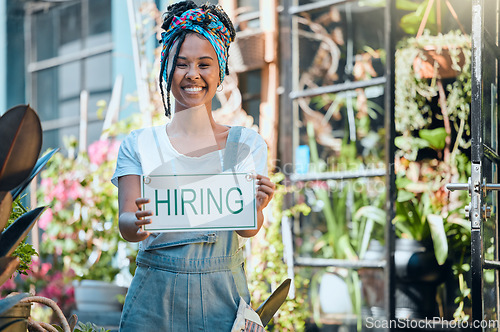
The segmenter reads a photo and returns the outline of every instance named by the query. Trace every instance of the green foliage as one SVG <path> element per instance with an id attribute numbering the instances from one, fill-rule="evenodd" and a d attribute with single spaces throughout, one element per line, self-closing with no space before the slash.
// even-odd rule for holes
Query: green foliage
<path id="1" fill-rule="evenodd" d="M 37 256 L 38 254 L 31 244 L 27 243 L 26 239 L 23 239 L 18 245 L 16 249 L 13 251 L 12 256 L 19 258 L 20 264 L 16 271 L 19 274 L 27 275 L 27 271 L 29 271 L 31 263 L 33 256 Z M 18 218 L 25 213 L 28 212 L 27 208 L 22 204 L 20 196 L 14 200 L 12 205 L 12 209 L 7 226 L 11 224 Z"/>
<path id="2" fill-rule="evenodd" d="M 100 327 L 93 323 L 89 322 L 85 323 L 79 322 L 73 331 L 74 332 L 108 332 L 111 331 L 101 327 Z M 51 325 L 59 332 L 64 332 L 63 328 L 61 326 L 55 325 Z"/>
<path id="3" fill-rule="evenodd" d="M 445 128 L 439 127 L 441 128 L 431 129 L 421 129 L 419 132 L 419 136 L 427 142 L 430 144 L 428 145 L 434 149 L 439 150 L 440 150 L 444 149 L 445 145 L 445 140 L 447 136 L 447 134 Z"/>
<path id="4" fill-rule="evenodd" d="M 81 322 L 79 322 L 77 326 L 74 330 L 74 332 L 108 332 L 110 331 L 106 329 L 98 326 L 94 324 L 89 322 L 85 324 Z"/>
<path id="5" fill-rule="evenodd" d="M 276 189 L 272 203 L 272 211 L 273 221 L 267 226 L 262 228 L 256 238 L 252 240 L 252 257 L 255 262 L 249 272 L 249 288 L 252 295 L 253 308 L 257 307 L 271 295 L 271 288 L 275 288 L 288 277 L 287 266 L 283 261 L 284 253 L 284 247 L 281 235 L 281 221 L 283 216 L 297 217 L 301 214 L 307 215 L 311 209 L 305 204 L 297 204 L 288 209 L 283 210 L 284 197 L 294 189 L 285 187 L 281 182 L 284 178 L 283 173 L 276 173 L 271 178 L 276 185 Z M 307 320 L 311 315 L 307 297 L 309 279 L 299 273 L 295 275 L 294 286 L 296 290 L 295 299 L 287 299 L 270 322 L 267 328 L 271 331 L 303 331 Z"/>

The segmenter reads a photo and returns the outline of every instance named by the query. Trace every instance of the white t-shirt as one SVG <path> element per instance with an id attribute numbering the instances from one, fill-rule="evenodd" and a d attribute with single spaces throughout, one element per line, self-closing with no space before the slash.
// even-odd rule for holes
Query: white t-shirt
<path id="1" fill-rule="evenodd" d="M 165 125 L 136 130 L 127 135 L 121 144 L 118 155 L 116 169 L 111 180 L 114 185 L 118 186 L 118 178 L 125 175 L 152 175 L 156 173 L 163 174 L 217 174 L 222 172 L 225 149 L 210 152 L 199 157 L 192 157 L 181 154 L 173 147 L 166 132 Z M 267 146 L 263 138 L 256 131 L 246 128 L 242 128 L 239 140 L 235 168 L 230 170 L 236 172 L 253 172 L 267 176 Z M 153 234 L 141 243 L 140 248 L 146 248 L 155 237 Z"/>

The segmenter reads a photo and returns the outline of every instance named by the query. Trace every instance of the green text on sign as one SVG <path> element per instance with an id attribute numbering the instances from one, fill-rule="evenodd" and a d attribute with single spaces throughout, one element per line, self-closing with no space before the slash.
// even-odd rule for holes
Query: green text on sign
<path id="1" fill-rule="evenodd" d="M 230 230 L 253 229 L 257 227 L 255 195 L 255 178 L 247 173 L 222 173 L 220 174 L 171 175 L 151 175 L 142 177 L 142 197 L 149 198 L 149 203 L 145 205 L 144 209 L 152 211 L 151 224 L 144 226 L 145 230 L 159 232 L 199 230 Z"/>

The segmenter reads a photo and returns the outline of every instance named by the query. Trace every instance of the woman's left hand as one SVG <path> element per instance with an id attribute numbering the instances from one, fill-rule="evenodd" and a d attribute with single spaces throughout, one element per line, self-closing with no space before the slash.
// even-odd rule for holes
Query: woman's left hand
<path id="1" fill-rule="evenodd" d="M 258 174 L 256 176 L 258 186 L 256 195 L 257 203 L 257 211 L 262 211 L 268 204 L 271 200 L 274 194 L 275 189 L 275 185 L 268 177 Z"/>

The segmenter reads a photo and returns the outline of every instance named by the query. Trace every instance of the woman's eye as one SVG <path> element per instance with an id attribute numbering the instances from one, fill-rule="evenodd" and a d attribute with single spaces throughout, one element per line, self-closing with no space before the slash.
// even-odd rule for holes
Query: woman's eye
<path id="1" fill-rule="evenodd" d="M 200 66 L 199 64 L 200 68 L 207 68 L 211 65 L 207 64 L 200 64 Z"/>
<path id="2" fill-rule="evenodd" d="M 181 63 L 177 63 L 177 65 L 175 66 L 183 68 L 186 67 L 186 64 Z"/>

